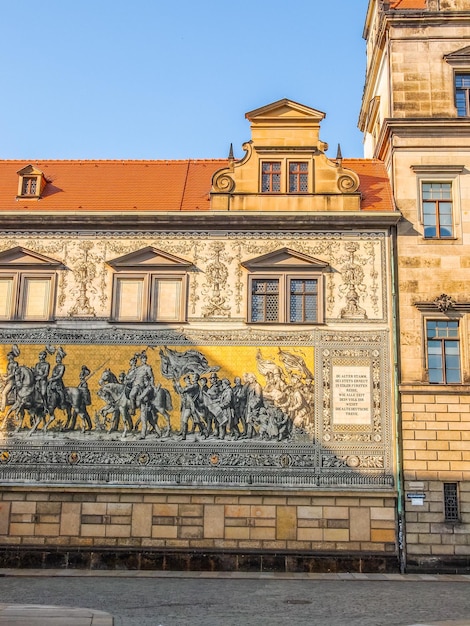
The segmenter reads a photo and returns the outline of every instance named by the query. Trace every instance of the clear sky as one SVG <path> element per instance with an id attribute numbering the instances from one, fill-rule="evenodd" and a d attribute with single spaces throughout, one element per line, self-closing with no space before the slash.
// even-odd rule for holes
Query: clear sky
<path id="1" fill-rule="evenodd" d="M 328 114 L 322 125 L 321 138 L 330 144 L 329 155 L 334 156 L 339 141 L 345 157 L 362 157 L 362 139 L 357 123 L 365 72 L 365 44 L 362 35 L 368 0 L 231 0 L 43 0 L 34 4 L 12 0 L 0 0 L 0 72 L 2 85 L 0 103 L 0 159 L 152 159 L 225 158 L 232 142 L 236 158 L 244 155 L 240 145 L 251 137 L 245 113 L 285 97 Z"/>

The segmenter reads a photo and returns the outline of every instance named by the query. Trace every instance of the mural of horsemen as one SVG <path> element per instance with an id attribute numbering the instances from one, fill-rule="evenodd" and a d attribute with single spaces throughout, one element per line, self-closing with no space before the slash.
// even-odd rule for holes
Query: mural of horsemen
<path id="1" fill-rule="evenodd" d="M 307 355 L 301 348 L 216 346 L 196 348 L 157 346 L 133 349 L 129 346 L 119 346 L 93 355 L 88 347 L 47 345 L 37 353 L 37 346 L 16 344 L 5 348 L 5 366 L 0 378 L 0 432 L 6 436 L 58 436 L 62 432 L 74 437 L 157 439 L 161 442 L 175 440 L 191 442 L 208 440 L 281 442 L 291 440 L 298 435 L 313 437 L 314 425 L 314 396 L 313 347 Z"/>

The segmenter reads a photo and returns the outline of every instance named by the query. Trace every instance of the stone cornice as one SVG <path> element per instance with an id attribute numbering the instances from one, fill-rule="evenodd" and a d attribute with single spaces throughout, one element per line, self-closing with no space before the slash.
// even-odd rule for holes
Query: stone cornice
<path id="1" fill-rule="evenodd" d="M 384 161 L 387 153 L 390 148 L 389 141 L 392 134 L 399 135 L 403 137 L 423 137 L 427 138 L 432 137 L 470 137 L 470 126 L 468 122 L 468 118 L 451 117 L 433 118 L 428 117 L 424 118 L 384 118 L 380 134 L 375 151 L 374 157 Z"/>
<path id="2" fill-rule="evenodd" d="M 109 230 L 116 232 L 148 230 L 182 231 L 187 230 L 193 232 L 198 230 L 227 232 L 236 229 L 252 231 L 279 229 L 302 231 L 314 229 L 342 229 L 388 227 L 397 224 L 401 217 L 399 211 L 361 211 L 304 213 L 290 212 L 242 212 L 234 213 L 222 212 L 152 212 L 137 214 L 133 212 L 116 214 L 103 212 L 46 213 L 28 212 L 8 212 L 0 213 L 0 231 L 45 231 L 50 232 L 67 230 L 90 232 Z"/>

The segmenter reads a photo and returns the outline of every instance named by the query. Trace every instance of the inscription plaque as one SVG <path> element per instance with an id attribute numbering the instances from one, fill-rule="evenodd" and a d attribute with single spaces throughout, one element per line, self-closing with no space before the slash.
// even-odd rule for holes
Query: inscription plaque
<path id="1" fill-rule="evenodd" d="M 367 425 L 371 424 L 371 378 L 370 367 L 366 366 L 333 366 L 333 422 L 336 424 L 344 424 Z"/>

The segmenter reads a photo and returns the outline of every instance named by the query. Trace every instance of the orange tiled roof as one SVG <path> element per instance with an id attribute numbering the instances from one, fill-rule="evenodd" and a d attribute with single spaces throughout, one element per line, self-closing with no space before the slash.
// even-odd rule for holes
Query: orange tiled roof
<path id="1" fill-rule="evenodd" d="M 394 202 L 389 178 L 384 163 L 376 159 L 343 159 L 343 163 L 344 167 L 349 168 L 356 172 L 360 179 L 359 190 L 362 196 L 361 206 L 361 210 L 394 211 Z"/>
<path id="2" fill-rule="evenodd" d="M 390 9 L 416 9 L 418 10 L 427 8 L 427 4 L 426 0 L 390 0 Z"/>
<path id="3" fill-rule="evenodd" d="M 16 200 L 18 181 L 17 171 L 28 165 L 28 161 L 0 161 L 0 210 L 77 211 L 153 211 L 208 210 L 212 176 L 215 171 L 227 165 L 227 160 L 142 161 L 113 161 L 109 160 L 65 161 L 47 160 L 30 163 L 43 172 L 48 182 L 39 201 L 20 198 Z"/>
<path id="4" fill-rule="evenodd" d="M 82 211 L 127 212 L 172 211 L 210 211 L 210 198 L 211 182 L 214 172 L 228 165 L 227 159 L 214 160 L 146 161 L 94 161 L 46 160 L 33 162 L 10 160 L 0 161 L 0 212 L 63 212 L 78 213 Z M 362 209 L 384 211 L 394 210 L 389 181 L 383 163 L 377 160 L 365 159 L 343 159 L 344 166 L 357 172 L 361 181 L 359 189 L 362 195 Z M 39 201 L 35 199 L 16 198 L 18 189 L 18 171 L 30 163 L 43 172 L 48 182 Z"/>

